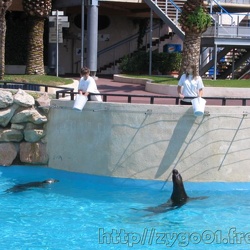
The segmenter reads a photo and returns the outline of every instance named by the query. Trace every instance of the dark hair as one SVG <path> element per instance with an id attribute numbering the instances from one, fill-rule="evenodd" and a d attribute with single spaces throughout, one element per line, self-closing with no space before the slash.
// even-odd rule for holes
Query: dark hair
<path id="1" fill-rule="evenodd" d="M 82 66 L 80 73 L 81 75 L 85 75 L 90 73 L 90 69 L 85 66 L 83 68 Z"/>

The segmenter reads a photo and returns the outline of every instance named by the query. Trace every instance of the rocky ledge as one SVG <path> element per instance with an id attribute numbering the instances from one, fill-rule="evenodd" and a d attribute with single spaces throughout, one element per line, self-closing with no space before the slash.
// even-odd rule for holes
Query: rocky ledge
<path id="1" fill-rule="evenodd" d="M 50 99 L 46 92 L 35 100 L 35 98 L 21 89 L 19 89 L 15 92 L 4 90 L 0 90 L 0 165 L 7 166 L 18 163 L 19 164 L 47 164 L 48 160 L 48 156 L 46 152 L 46 140 L 45 140 L 48 109 L 46 109 L 50 104 Z"/>

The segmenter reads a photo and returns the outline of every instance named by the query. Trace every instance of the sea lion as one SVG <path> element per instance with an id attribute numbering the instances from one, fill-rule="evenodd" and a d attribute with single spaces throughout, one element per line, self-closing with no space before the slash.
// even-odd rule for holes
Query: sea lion
<path id="1" fill-rule="evenodd" d="M 43 188 L 50 184 L 55 183 L 60 181 L 52 178 L 43 181 L 31 182 L 23 184 L 19 184 L 15 185 L 11 188 L 8 189 L 4 192 L 10 192 L 15 193 L 25 191 L 34 188 Z"/>
<path id="2" fill-rule="evenodd" d="M 177 171 L 179 170 L 174 169 L 172 172 L 172 174 L 173 190 L 170 198 L 167 202 L 156 207 L 150 207 L 143 210 L 156 213 L 162 213 L 175 209 L 179 208 L 191 200 L 200 200 L 208 198 L 204 196 L 202 197 L 189 197 L 186 192 L 184 186 L 181 174 Z"/>

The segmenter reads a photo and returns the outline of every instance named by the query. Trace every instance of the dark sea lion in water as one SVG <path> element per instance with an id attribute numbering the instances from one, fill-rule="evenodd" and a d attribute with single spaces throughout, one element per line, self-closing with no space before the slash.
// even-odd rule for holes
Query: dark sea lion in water
<path id="1" fill-rule="evenodd" d="M 188 196 L 185 190 L 181 174 L 177 171 L 179 170 L 174 169 L 172 172 L 173 191 L 170 198 L 167 202 L 156 207 L 150 207 L 143 210 L 155 213 L 162 213 L 175 209 L 179 208 L 191 200 L 200 200 L 208 198 L 204 196 L 202 197 L 192 197 L 192 198 Z"/>
<path id="2" fill-rule="evenodd" d="M 43 188 L 50 184 L 54 183 L 59 182 L 59 180 L 53 179 L 47 179 L 47 180 L 35 182 L 31 182 L 23 184 L 19 184 L 15 185 L 11 188 L 6 190 L 5 192 L 11 192 L 13 193 L 25 191 L 33 188 Z"/>

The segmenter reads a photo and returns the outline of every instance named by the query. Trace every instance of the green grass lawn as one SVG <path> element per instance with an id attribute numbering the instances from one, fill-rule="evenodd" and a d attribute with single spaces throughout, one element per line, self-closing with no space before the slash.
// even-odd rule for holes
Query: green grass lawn
<path id="1" fill-rule="evenodd" d="M 73 83 L 73 80 L 68 78 L 59 77 L 47 75 L 5 75 L 4 77 L 4 81 L 11 81 L 18 82 L 31 83 L 42 84 L 55 86 L 60 85 L 65 85 Z"/>
<path id="2" fill-rule="evenodd" d="M 204 82 L 205 87 L 231 87 L 246 88 L 250 87 L 250 79 L 246 80 L 220 80 L 222 79 L 217 80 L 203 79 L 203 84 Z M 123 75 L 127 77 L 138 78 L 145 78 L 150 79 L 155 83 L 159 84 L 176 85 L 178 84 L 178 80 L 176 78 L 172 78 L 164 76 L 159 76 L 139 75 Z"/>
<path id="3" fill-rule="evenodd" d="M 55 86 L 58 85 L 65 85 L 73 83 L 73 80 L 68 78 L 59 77 L 46 75 L 5 75 L 4 80 L 18 82 L 22 82 L 33 83 L 49 85 Z M 203 80 L 205 87 L 233 87 L 246 88 L 250 87 L 250 79 L 246 80 L 217 80 L 203 79 Z M 164 76 L 160 76 L 138 75 L 125 75 L 123 76 L 134 78 L 144 78 L 151 79 L 154 83 L 172 85 L 177 85 L 178 81 L 176 78 L 173 78 Z"/>

